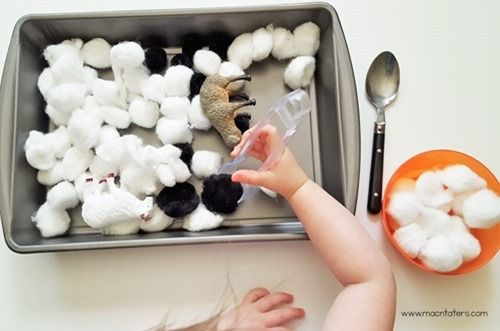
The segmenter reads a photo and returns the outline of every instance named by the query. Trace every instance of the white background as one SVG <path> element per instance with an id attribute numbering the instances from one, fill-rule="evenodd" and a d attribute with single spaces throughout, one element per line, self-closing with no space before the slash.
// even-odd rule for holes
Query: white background
<path id="1" fill-rule="evenodd" d="M 500 1 L 400 1 L 382 0 L 362 1 L 330 1 L 339 14 L 350 50 L 356 78 L 360 103 L 362 151 L 360 185 L 357 216 L 389 258 L 394 268 L 398 286 L 396 330 L 495 330 L 500 324 L 500 260 L 497 256 L 487 267 L 466 276 L 446 277 L 424 273 L 404 261 L 388 243 L 382 232 L 379 218 L 366 215 L 366 200 L 374 111 L 365 99 L 364 78 L 373 57 L 383 50 L 391 50 L 397 55 L 402 73 L 400 93 L 397 100 L 388 111 L 384 177 L 385 184 L 398 165 L 419 152 L 439 148 L 455 149 L 470 154 L 483 162 L 498 176 L 500 172 L 500 83 Z M 250 288 L 260 286 L 294 292 L 297 304 L 308 311 L 305 320 L 296 324 L 297 330 L 312 331 L 320 329 L 324 315 L 340 289 L 308 241 L 253 243 L 144 248 L 51 254 L 21 255 L 12 253 L 1 239 L 0 244 L 0 330 L 141 330 L 156 324 L 168 310 L 171 320 L 189 320 L 210 314 L 229 282 L 239 298 Z M 0 12 L 0 64 L 4 62 L 11 33 L 18 18 L 29 13 L 169 8 L 180 7 L 267 4 L 272 1 L 179 1 L 125 0 L 115 1 L 15 0 L 5 4 Z M 489 318 L 402 318 L 399 312 L 407 310 L 440 310 L 444 308 L 462 310 L 488 310 Z"/>

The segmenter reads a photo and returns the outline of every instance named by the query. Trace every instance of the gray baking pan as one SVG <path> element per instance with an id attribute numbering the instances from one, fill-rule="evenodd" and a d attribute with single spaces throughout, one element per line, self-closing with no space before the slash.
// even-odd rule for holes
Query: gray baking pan
<path id="1" fill-rule="evenodd" d="M 31 15 L 21 18 L 14 29 L 6 60 L 0 88 L 0 212 L 6 243 L 14 251 L 22 253 L 123 247 L 241 241 L 307 239 L 304 229 L 284 200 L 272 200 L 262 193 L 243 203 L 236 213 L 228 215 L 221 228 L 198 233 L 191 233 L 180 229 L 181 220 L 176 221 L 173 228 L 157 233 L 142 233 L 124 236 L 105 236 L 88 227 L 81 221 L 78 208 L 71 211 L 72 225 L 67 235 L 56 238 L 42 239 L 30 217 L 45 200 L 46 188 L 36 181 L 36 172 L 25 161 L 23 146 L 30 130 L 48 131 L 50 124 L 44 112 L 44 101 L 37 89 L 37 78 L 46 64 L 41 54 L 46 46 L 70 38 L 78 37 L 86 40 L 96 37 L 103 37 L 111 43 L 127 40 L 136 40 L 146 45 L 160 39 L 175 49 L 187 33 L 197 32 L 205 34 L 212 31 L 226 31 L 234 36 L 266 26 L 270 23 L 291 29 L 307 21 L 313 21 L 321 27 L 321 45 L 317 55 L 317 67 L 313 82 L 307 90 L 312 101 L 312 111 L 292 140 L 290 147 L 307 174 L 354 213 L 356 202 L 359 175 L 360 149 L 358 107 L 353 71 L 346 43 L 337 13 L 327 3 L 286 5 L 260 7 L 124 12 Z M 280 97 L 289 92 L 283 82 L 283 72 L 287 63 L 268 59 L 251 66 L 248 71 L 252 76 L 252 82 L 247 84 L 246 92 L 257 100 L 258 106 L 249 109 L 255 121 Z M 212 149 L 222 153 L 227 162 L 229 155 L 215 132 L 195 134 L 194 149 Z M 153 135 L 133 127 L 133 132 L 148 139 Z"/>

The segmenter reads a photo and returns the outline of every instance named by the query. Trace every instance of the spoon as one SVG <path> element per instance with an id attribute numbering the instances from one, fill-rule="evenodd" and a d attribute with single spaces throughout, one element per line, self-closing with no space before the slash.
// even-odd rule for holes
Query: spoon
<path id="1" fill-rule="evenodd" d="M 391 52 L 385 51 L 378 55 L 371 64 L 366 77 L 366 91 L 368 99 L 376 108 L 376 119 L 374 129 L 369 188 L 368 204 L 367 208 L 370 213 L 375 214 L 379 213 L 381 208 L 384 148 L 385 132 L 385 108 L 395 100 L 399 88 L 400 76 L 399 66 L 396 58 Z"/>

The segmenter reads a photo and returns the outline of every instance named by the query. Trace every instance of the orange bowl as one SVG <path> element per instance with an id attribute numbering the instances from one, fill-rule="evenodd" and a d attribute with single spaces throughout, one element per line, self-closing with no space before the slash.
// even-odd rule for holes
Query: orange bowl
<path id="1" fill-rule="evenodd" d="M 466 274 L 477 270 L 489 262 L 497 253 L 500 247 L 500 224 L 488 229 L 471 229 L 471 233 L 479 240 L 481 247 L 481 252 L 478 257 L 461 265 L 458 269 L 445 273 L 438 272 L 427 267 L 417 258 L 413 259 L 404 252 L 393 238 L 394 231 L 398 229 L 399 225 L 387 212 L 387 208 L 393 192 L 400 185 L 404 185 L 402 179 L 411 179 L 415 180 L 424 172 L 430 170 L 439 170 L 449 165 L 458 164 L 462 164 L 467 166 L 481 177 L 487 182 L 487 187 L 498 194 L 500 194 L 500 183 L 493 173 L 479 161 L 463 153 L 450 150 L 432 150 L 417 155 L 411 158 L 402 164 L 391 177 L 385 190 L 382 208 L 382 223 L 387 237 L 396 250 L 408 261 L 412 264 L 425 271 L 437 274 L 452 275 Z"/>

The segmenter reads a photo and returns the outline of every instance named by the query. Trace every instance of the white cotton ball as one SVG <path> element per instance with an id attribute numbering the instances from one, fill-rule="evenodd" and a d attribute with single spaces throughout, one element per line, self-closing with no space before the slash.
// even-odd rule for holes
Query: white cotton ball
<path id="1" fill-rule="evenodd" d="M 83 105 L 85 98 L 85 93 L 86 89 L 84 84 L 78 83 L 64 83 L 55 87 L 49 91 L 47 99 L 47 103 L 58 110 L 64 112 L 71 112 L 76 109 L 81 107 Z"/>
<path id="2" fill-rule="evenodd" d="M 46 105 L 45 110 L 44 110 L 47 115 L 54 124 L 59 126 L 63 125 L 67 125 L 68 122 L 71 116 L 71 112 L 65 112 L 58 110 L 50 105 Z"/>
<path id="3" fill-rule="evenodd" d="M 80 201 L 83 202 L 84 190 L 85 192 L 86 187 L 86 183 L 87 179 L 92 179 L 92 181 L 97 181 L 97 178 L 93 177 L 91 173 L 89 172 L 84 172 L 75 179 L 74 184 L 77 195 Z"/>
<path id="4" fill-rule="evenodd" d="M 50 189 L 47 194 L 47 202 L 51 208 L 58 210 L 64 210 L 68 209 L 73 208 L 79 203 L 78 195 L 74 185 L 67 181 L 62 181 Z"/>
<path id="5" fill-rule="evenodd" d="M 111 65 L 110 53 L 111 49 L 111 45 L 107 41 L 102 38 L 94 38 L 85 43 L 82 48 L 82 55 L 85 63 L 93 67 L 98 69 L 102 69 L 109 68 Z"/>
<path id="6" fill-rule="evenodd" d="M 259 61 L 263 60 L 267 58 L 271 52 L 273 48 L 273 35 L 271 27 L 268 29 L 264 28 L 259 28 L 252 33 L 252 41 L 253 45 L 252 60 L 255 61 Z"/>
<path id="7" fill-rule="evenodd" d="M 416 218 L 416 222 L 420 227 L 426 234 L 428 238 L 447 233 L 450 231 L 451 223 L 450 216 L 446 213 L 441 210 L 432 208 L 423 207 L 420 211 L 420 215 Z"/>
<path id="8" fill-rule="evenodd" d="M 102 178 L 108 176 L 109 174 L 118 175 L 118 166 L 115 164 L 104 160 L 98 156 L 94 156 L 94 157 L 90 164 L 89 163 L 89 168 L 90 172 L 94 178 Z"/>
<path id="9" fill-rule="evenodd" d="M 132 122 L 139 126 L 146 128 L 151 128 L 155 126 L 159 118 L 159 114 L 160 112 L 158 104 L 154 102 L 146 100 L 142 98 L 136 98 L 130 103 L 129 108 L 129 112 Z"/>
<path id="10" fill-rule="evenodd" d="M 35 130 L 31 130 L 25 144 L 25 154 L 27 162 L 34 168 L 40 170 L 47 170 L 53 167 L 56 160 L 55 151 L 52 144 L 52 140 L 49 135 L 45 135 Z"/>
<path id="11" fill-rule="evenodd" d="M 108 140 L 99 145 L 96 149 L 96 155 L 107 162 L 117 165 L 121 166 L 126 164 L 130 159 L 127 149 L 123 140 L 119 137 L 117 138 Z"/>
<path id="12" fill-rule="evenodd" d="M 295 56 L 295 46 L 294 37 L 291 31 L 281 27 L 277 27 L 279 28 L 274 28 L 273 33 L 273 46 L 272 53 L 273 57 L 279 60 L 287 59 Z"/>
<path id="13" fill-rule="evenodd" d="M 44 138 L 45 139 L 46 139 L 45 134 L 39 131 L 35 130 L 31 130 L 29 133 L 24 145 L 24 148 L 25 150 L 30 148 L 42 142 Z"/>
<path id="14" fill-rule="evenodd" d="M 265 194 L 270 197 L 274 199 L 276 199 L 278 198 L 278 194 L 275 192 L 271 190 L 261 186 L 259 186 L 260 190 Z"/>
<path id="15" fill-rule="evenodd" d="M 105 143 L 118 138 L 120 137 L 120 135 L 117 129 L 113 126 L 107 125 L 103 125 L 101 128 L 101 133 L 98 141 L 97 146 L 99 146 Z"/>
<path id="16" fill-rule="evenodd" d="M 94 154 L 92 150 L 86 149 L 82 149 L 75 147 L 71 147 L 65 154 L 62 160 L 62 165 L 64 173 L 64 179 L 71 181 L 73 181 L 81 174 L 87 170 L 93 158 Z"/>
<path id="17" fill-rule="evenodd" d="M 200 203 L 196 209 L 188 215 L 184 217 L 183 228 L 189 231 L 195 232 L 200 231 L 213 229 L 219 227 L 222 223 L 224 219 L 221 215 L 213 213 L 207 209 L 204 205 Z"/>
<path id="18" fill-rule="evenodd" d="M 133 159 L 134 155 L 139 155 L 140 152 L 143 148 L 143 143 L 142 139 L 137 136 L 133 134 L 129 134 L 122 136 L 121 139 L 129 156 Z"/>
<path id="19" fill-rule="evenodd" d="M 244 71 L 237 65 L 231 62 L 226 61 L 222 63 L 219 69 L 218 74 L 224 77 L 235 76 L 239 76 L 244 74 Z M 240 80 L 229 83 L 226 88 L 229 91 L 236 92 L 243 88 L 245 84 L 245 80 Z"/>
<path id="20" fill-rule="evenodd" d="M 141 88 L 141 92 L 145 99 L 155 101 L 159 103 L 165 98 L 166 94 L 166 83 L 165 79 L 162 75 L 158 74 L 153 74 L 142 84 Z"/>
<path id="21" fill-rule="evenodd" d="M 296 89 L 308 86 L 311 82 L 315 69 L 315 58 L 311 56 L 298 56 L 290 62 L 285 70 L 284 75 L 284 80 L 287 85 L 292 89 Z"/>
<path id="22" fill-rule="evenodd" d="M 65 175 L 64 170 L 64 168 L 61 161 L 56 161 L 53 167 L 47 170 L 39 170 L 37 173 L 37 180 L 40 184 L 48 186 L 54 185 L 63 180 L 64 180 Z"/>
<path id="23" fill-rule="evenodd" d="M 160 163 L 166 163 L 171 159 L 177 159 L 181 157 L 182 151 L 180 148 L 178 148 L 171 144 L 167 144 L 162 146 L 158 149 L 158 150 L 160 157 Z"/>
<path id="24" fill-rule="evenodd" d="M 123 221 L 113 224 L 107 226 L 101 229 L 102 234 L 107 235 L 124 235 L 135 234 L 139 231 L 140 227 L 139 228 L 140 220 L 132 219 L 131 220 L 127 220 Z"/>
<path id="25" fill-rule="evenodd" d="M 439 272 L 448 272 L 457 269 L 463 262 L 459 251 L 446 235 L 438 235 L 428 240 L 427 242 L 421 250 L 418 257 L 426 266 Z"/>
<path id="26" fill-rule="evenodd" d="M 457 249 L 460 253 L 464 262 L 470 261 L 477 257 L 480 254 L 481 250 L 480 242 L 467 230 L 461 231 L 454 231 L 449 234 L 448 238 L 450 241 Z"/>
<path id="27" fill-rule="evenodd" d="M 142 219 L 140 222 L 140 229 L 145 232 L 157 232 L 162 231 L 167 228 L 173 223 L 174 219 L 164 213 L 161 209 L 154 205 L 152 212 L 152 216 L 149 220 Z"/>
<path id="28" fill-rule="evenodd" d="M 100 112 L 100 108 L 102 105 L 102 104 L 98 102 L 96 98 L 92 95 L 87 95 L 84 100 L 84 102 L 81 108 L 92 112 Z"/>
<path id="29" fill-rule="evenodd" d="M 147 145 L 140 149 L 138 154 L 134 155 L 133 155 L 135 162 L 137 162 L 140 166 L 148 168 L 149 167 L 154 167 L 161 163 L 161 158 L 163 157 L 159 154 L 161 153 L 160 149 L 154 146 L 150 145 Z"/>
<path id="30" fill-rule="evenodd" d="M 191 103 L 187 97 L 179 97 L 167 97 L 162 100 L 160 110 L 165 117 L 169 119 L 184 120 L 188 120 L 188 114 L 191 107 Z"/>
<path id="31" fill-rule="evenodd" d="M 166 96 L 183 96 L 187 97 L 190 93 L 190 81 L 193 74 L 193 70 L 185 66 L 181 65 L 176 65 L 168 68 L 164 76 L 165 78 L 165 86 Z"/>
<path id="32" fill-rule="evenodd" d="M 128 93 L 127 95 L 127 99 L 126 99 L 128 104 L 129 104 L 134 101 L 134 100 L 139 98 L 142 99 L 143 99 L 143 96 L 139 94 Z"/>
<path id="33" fill-rule="evenodd" d="M 208 50 L 201 49 L 196 51 L 193 58 L 193 63 L 195 71 L 199 72 L 206 76 L 215 75 L 218 71 L 221 64 L 221 58 L 215 52 Z"/>
<path id="34" fill-rule="evenodd" d="M 46 238 L 55 237 L 64 234 L 68 229 L 71 221 L 68 213 L 64 210 L 58 210 L 51 207 L 48 203 L 44 203 L 37 211 L 32 217 L 32 221 L 36 223 L 36 227 L 40 230 L 42 236 Z"/>
<path id="35" fill-rule="evenodd" d="M 125 102 L 120 95 L 120 91 L 118 85 L 114 81 L 99 79 L 94 80 L 92 87 L 92 93 L 95 99 L 99 104 L 107 106 L 111 106 L 124 107 Z"/>
<path id="36" fill-rule="evenodd" d="M 141 87 L 148 79 L 150 75 L 149 70 L 143 65 L 130 69 L 124 70 L 123 75 L 123 81 L 125 86 L 130 93 L 138 94 L 142 94 Z"/>
<path id="37" fill-rule="evenodd" d="M 133 194 L 141 194 L 141 193 L 149 195 L 153 193 L 157 190 L 157 182 L 156 177 L 153 171 L 142 167 L 134 163 L 130 163 L 125 166 L 120 168 L 120 183 L 125 189 Z"/>
<path id="38" fill-rule="evenodd" d="M 298 55 L 314 56 L 319 48 L 320 42 L 320 29 L 315 23 L 311 22 L 306 22 L 296 27 L 293 32 L 294 40 L 295 54 Z"/>
<path id="39" fill-rule="evenodd" d="M 468 167 L 464 165 L 460 164 L 456 164 L 445 168 L 439 173 L 442 183 L 450 190 L 455 193 L 459 193 L 467 191 L 476 190 L 482 189 L 486 187 L 486 181 L 475 173 Z"/>
<path id="40" fill-rule="evenodd" d="M 193 155 L 191 163 L 191 169 L 194 175 L 199 178 L 203 178 L 208 177 L 213 174 L 216 174 L 221 166 L 222 162 L 222 156 L 216 152 L 204 150 L 197 150 Z"/>
<path id="41" fill-rule="evenodd" d="M 403 192 L 399 191 L 392 194 L 389 200 L 388 211 L 390 215 L 394 218 L 400 226 L 404 226 L 415 221 L 418 216 L 419 216 L 421 208 L 423 207 L 420 201 L 413 192 Z"/>
<path id="42" fill-rule="evenodd" d="M 129 127 L 131 123 L 131 118 L 129 112 L 123 109 L 119 108 L 115 106 L 103 106 L 101 109 L 102 117 L 106 123 L 119 129 L 125 129 Z"/>
<path id="43" fill-rule="evenodd" d="M 86 87 L 86 92 L 88 93 L 92 92 L 93 85 L 94 81 L 98 78 L 98 74 L 96 70 L 90 67 L 86 66 L 84 68 L 84 83 Z"/>
<path id="44" fill-rule="evenodd" d="M 189 109 L 188 116 L 191 129 L 192 128 L 200 130 L 208 130 L 212 127 L 210 121 L 205 114 L 202 108 L 200 101 L 200 96 L 196 95 L 191 102 L 191 106 Z"/>
<path id="45" fill-rule="evenodd" d="M 453 196 L 452 192 L 445 189 L 441 181 L 439 174 L 432 171 L 426 171 L 420 175 L 416 181 L 415 191 L 417 196 L 422 202 L 426 206 L 440 209 L 447 213 L 451 210 L 451 203 Z"/>
<path id="46" fill-rule="evenodd" d="M 168 166 L 170 170 L 175 178 L 176 183 L 181 183 L 186 181 L 190 178 L 191 174 L 187 165 L 180 159 L 170 159 L 168 162 Z"/>
<path id="47" fill-rule="evenodd" d="M 450 220 L 448 228 L 448 234 L 457 231 L 462 231 L 468 232 L 469 230 L 464 221 L 461 217 L 453 215 L 454 216 L 450 216 Z"/>
<path id="48" fill-rule="evenodd" d="M 76 82 L 80 83 L 84 83 L 85 79 L 85 74 L 82 59 L 76 55 L 71 53 L 67 53 L 59 57 L 57 61 L 51 66 L 51 71 L 55 82 L 59 84 L 64 83 L 72 83 Z"/>
<path id="49" fill-rule="evenodd" d="M 463 214 L 466 225 L 471 228 L 491 228 L 500 222 L 500 197 L 497 196 L 496 193 L 488 189 L 483 189 L 469 196 L 463 203 Z"/>
<path id="50" fill-rule="evenodd" d="M 252 33 L 244 33 L 235 38 L 229 47 L 227 52 L 228 60 L 242 68 L 244 70 L 248 68 L 252 64 L 253 56 L 253 47 L 254 49 Z"/>
<path id="51" fill-rule="evenodd" d="M 64 126 L 60 126 L 55 130 L 49 134 L 49 135 L 52 140 L 52 145 L 54 149 L 55 155 L 58 158 L 62 158 L 67 150 L 71 147 L 71 137 L 70 137 L 68 129 Z"/>
<path id="52" fill-rule="evenodd" d="M 398 245 L 402 248 L 404 252 L 413 258 L 417 257 L 421 249 L 423 248 L 427 241 L 427 237 L 424 231 L 420 227 L 417 223 L 412 223 L 401 227 L 394 232 L 393 236 Z"/>
<path id="53" fill-rule="evenodd" d="M 81 39 L 70 39 L 62 42 L 58 44 L 50 45 L 46 47 L 43 53 L 43 56 L 50 66 L 54 65 L 57 60 L 63 55 L 69 53 L 78 57 L 81 58 Z"/>
<path id="54" fill-rule="evenodd" d="M 81 109 L 77 109 L 79 110 L 74 111 L 68 123 L 68 132 L 72 142 L 74 146 L 76 146 L 82 149 L 89 149 L 95 146 L 100 138 L 101 130 L 101 123 L 100 119 Z"/>
<path id="55" fill-rule="evenodd" d="M 454 194 L 453 198 L 451 202 L 451 209 L 454 215 L 463 216 L 463 205 L 466 199 L 476 191 L 468 191 L 466 192 L 465 192 Z"/>
<path id="56" fill-rule="evenodd" d="M 110 57 L 112 65 L 117 66 L 121 68 L 128 69 L 140 66 L 145 59 L 145 55 L 144 51 L 141 46 L 137 43 L 128 41 L 129 42 L 122 42 L 118 44 L 113 46 L 110 51 Z"/>
<path id="57" fill-rule="evenodd" d="M 46 100 L 49 92 L 56 84 L 50 68 L 45 68 L 42 72 L 38 78 L 37 83 L 38 88 L 44 99 Z"/>
<path id="58" fill-rule="evenodd" d="M 154 168 L 155 174 L 159 181 L 164 185 L 168 187 L 172 187 L 176 184 L 176 180 L 174 175 L 172 172 L 171 168 L 166 164 L 161 164 L 155 167 Z"/>
<path id="59" fill-rule="evenodd" d="M 189 143 L 191 143 L 193 139 L 193 136 L 187 121 L 181 120 L 174 120 L 163 117 L 158 120 L 156 128 L 156 133 L 163 144 Z"/>

